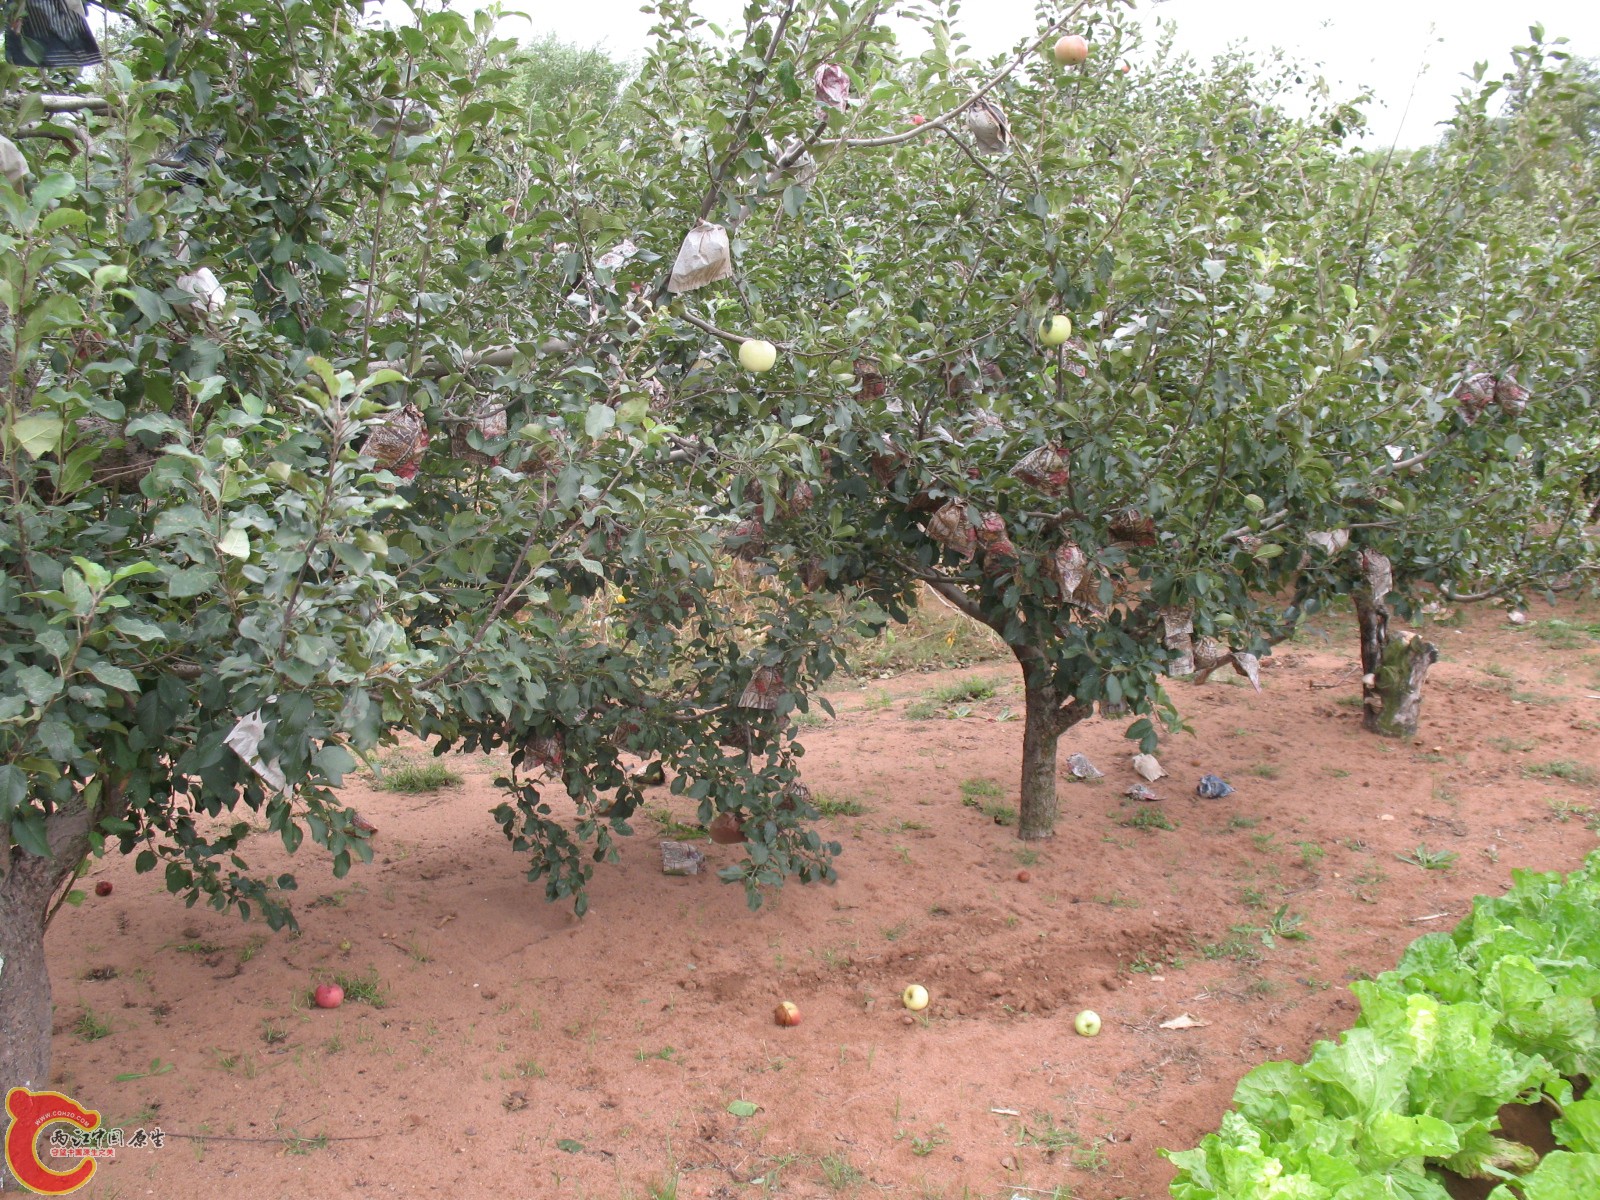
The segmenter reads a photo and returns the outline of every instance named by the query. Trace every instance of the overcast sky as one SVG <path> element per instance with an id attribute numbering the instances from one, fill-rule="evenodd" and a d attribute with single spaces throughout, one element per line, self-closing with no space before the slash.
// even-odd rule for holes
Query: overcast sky
<path id="1" fill-rule="evenodd" d="M 1179 47 L 1204 60 L 1238 41 L 1266 50 L 1277 46 L 1321 68 L 1342 96 L 1370 86 L 1378 102 L 1369 108 L 1373 142 L 1418 145 L 1434 141 L 1436 123 L 1447 118 L 1474 62 L 1488 61 L 1493 76 L 1510 67 L 1509 48 L 1529 41 L 1528 25 L 1542 21 L 1547 41 L 1564 35 L 1573 54 L 1600 58 L 1600 0 L 1302 0 L 1137 0 L 1136 10 L 1144 22 L 1168 21 L 1177 25 Z M 504 24 L 506 34 L 524 39 L 548 32 L 580 45 L 602 45 L 618 57 L 631 57 L 645 48 L 650 21 L 633 0 L 508 0 L 507 8 L 521 8 L 529 17 Z M 1034 0 L 967 0 L 960 23 L 980 57 L 1008 49 L 1034 29 Z M 696 10 L 715 22 L 735 24 L 743 7 L 742 0 L 699 0 Z M 458 9 L 477 7 L 469 0 L 450 0 Z"/>

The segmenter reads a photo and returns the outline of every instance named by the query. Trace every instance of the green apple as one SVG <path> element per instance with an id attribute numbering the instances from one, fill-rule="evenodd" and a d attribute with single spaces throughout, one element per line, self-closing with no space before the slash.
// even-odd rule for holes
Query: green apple
<path id="1" fill-rule="evenodd" d="M 918 984 L 912 984 L 905 989 L 902 995 L 902 1001 L 906 1009 L 913 1011 L 921 1011 L 929 1004 L 929 994 L 926 988 Z"/>
<path id="2" fill-rule="evenodd" d="M 1092 1010 L 1082 1010 L 1075 1016 L 1074 1027 L 1077 1033 L 1086 1037 L 1095 1037 L 1100 1030 L 1102 1022 L 1100 1016 Z"/>
<path id="3" fill-rule="evenodd" d="M 739 362 L 745 369 L 754 373 L 765 373 L 775 365 L 777 354 L 775 346 L 769 341 L 758 339 L 749 339 L 741 343 L 738 354 Z"/>
<path id="4" fill-rule="evenodd" d="M 1064 315 L 1052 315 L 1039 323 L 1039 337 L 1042 344 L 1047 347 L 1055 347 L 1061 345 L 1071 336 L 1072 328 L 1070 318 Z"/>

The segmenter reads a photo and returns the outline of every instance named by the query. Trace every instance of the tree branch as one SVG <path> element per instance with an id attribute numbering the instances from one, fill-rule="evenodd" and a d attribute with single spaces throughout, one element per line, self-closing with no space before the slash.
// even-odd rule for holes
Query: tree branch
<path id="1" fill-rule="evenodd" d="M 1042 35 L 1015 55 L 1009 62 L 954 108 L 920 125 L 901 133 L 873 138 L 846 138 L 823 140 L 816 144 L 823 146 L 845 146 L 851 148 L 865 148 L 897 145 L 908 142 L 944 126 L 965 111 L 1009 77 L 1030 55 L 1036 52 L 1087 6 L 1088 0 L 1079 0 L 1078 4 L 1047 28 Z"/>

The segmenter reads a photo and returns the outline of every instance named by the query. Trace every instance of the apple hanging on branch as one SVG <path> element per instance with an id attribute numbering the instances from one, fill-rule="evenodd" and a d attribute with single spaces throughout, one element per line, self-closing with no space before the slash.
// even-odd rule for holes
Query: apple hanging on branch
<path id="1" fill-rule="evenodd" d="M 1065 35 L 1055 43 L 1053 51 L 1056 61 L 1063 65 L 1080 65 L 1087 61 L 1089 50 L 1088 40 L 1079 35 Z"/>
<path id="2" fill-rule="evenodd" d="M 1057 314 L 1044 318 L 1039 325 L 1039 339 L 1044 346 L 1053 348 L 1064 344 L 1072 334 L 1072 324 L 1070 318 L 1064 315 Z"/>
<path id="3" fill-rule="evenodd" d="M 771 342 L 761 339 L 748 339 L 741 343 L 738 354 L 740 364 L 748 371 L 759 374 L 769 371 L 775 364 L 777 356 L 776 348 Z"/>

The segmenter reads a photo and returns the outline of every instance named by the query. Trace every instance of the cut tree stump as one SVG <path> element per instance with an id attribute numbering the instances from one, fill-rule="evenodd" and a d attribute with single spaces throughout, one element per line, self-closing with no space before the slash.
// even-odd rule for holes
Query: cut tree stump
<path id="1" fill-rule="evenodd" d="M 692 876 L 698 874 L 704 862 L 704 854 L 692 844 L 669 840 L 664 840 L 660 842 L 663 864 L 662 869 L 664 874 L 675 876 Z"/>

